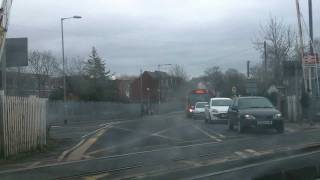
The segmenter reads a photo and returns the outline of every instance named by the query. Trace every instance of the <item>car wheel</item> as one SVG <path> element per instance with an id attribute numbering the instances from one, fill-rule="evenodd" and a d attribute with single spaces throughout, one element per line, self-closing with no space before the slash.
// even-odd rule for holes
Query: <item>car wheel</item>
<path id="1" fill-rule="evenodd" d="M 284 133 L 284 127 L 283 123 L 281 124 L 276 127 L 276 131 L 279 133 Z"/>
<path id="2" fill-rule="evenodd" d="M 229 130 L 234 130 L 234 127 L 231 121 L 232 120 L 228 120 L 228 126 Z"/>
<path id="3" fill-rule="evenodd" d="M 238 124 L 237 129 L 238 133 L 243 133 L 244 132 L 244 128 L 240 120 L 238 120 Z"/>

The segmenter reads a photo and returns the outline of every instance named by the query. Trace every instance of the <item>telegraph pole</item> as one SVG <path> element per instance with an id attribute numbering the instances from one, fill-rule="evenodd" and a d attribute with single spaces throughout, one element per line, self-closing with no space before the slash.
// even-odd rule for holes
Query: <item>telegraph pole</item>
<path id="1" fill-rule="evenodd" d="M 139 92 L 140 96 L 140 100 L 141 110 L 141 114 L 142 116 L 144 112 L 143 97 L 143 81 L 142 83 L 143 79 L 143 76 L 142 78 L 143 72 L 141 68 L 140 70 L 140 84 L 139 82 L 140 88 L 140 94 Z"/>
<path id="2" fill-rule="evenodd" d="M 308 0 L 309 14 L 309 25 L 310 41 L 310 53 L 313 57 L 314 54 L 313 45 L 313 20 L 312 5 L 312 0 Z"/>
<path id="3" fill-rule="evenodd" d="M 250 61 L 248 59 L 247 64 L 247 77 L 249 80 L 250 76 Z"/>
<path id="4" fill-rule="evenodd" d="M 267 72 L 267 48 L 266 41 L 264 41 L 264 70 L 266 74 Z"/>
<path id="5" fill-rule="evenodd" d="M 296 7 L 297 15 L 298 25 L 299 41 L 299 47 L 301 56 L 302 72 L 303 79 L 304 83 L 304 87 L 306 91 L 307 89 L 307 80 L 305 74 L 305 67 L 303 57 L 304 59 L 304 52 L 303 45 L 304 47 L 302 33 L 301 16 L 299 1 L 300 0 L 296 0 Z"/>
<path id="6" fill-rule="evenodd" d="M 312 56 L 314 55 L 312 43 L 313 43 L 313 24 L 312 7 L 312 0 L 308 0 L 309 19 L 309 31 L 310 35 L 309 33 L 310 39 L 310 55 Z M 308 88 L 309 92 L 308 93 L 312 94 L 312 74 L 311 70 L 312 70 L 310 66 L 308 69 Z"/>

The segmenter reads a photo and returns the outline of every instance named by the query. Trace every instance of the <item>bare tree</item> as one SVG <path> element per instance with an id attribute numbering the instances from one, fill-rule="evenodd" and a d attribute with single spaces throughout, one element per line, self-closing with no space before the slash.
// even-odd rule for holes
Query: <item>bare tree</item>
<path id="1" fill-rule="evenodd" d="M 34 50 L 29 53 L 29 68 L 31 72 L 31 73 L 35 74 L 35 75 L 37 79 L 38 88 L 37 86 L 39 97 L 41 93 L 41 89 L 45 86 L 50 86 L 50 76 L 59 74 L 61 71 L 59 67 L 59 64 L 56 59 L 50 51 L 40 51 Z"/>
<path id="2" fill-rule="evenodd" d="M 207 68 L 204 72 L 205 76 L 204 77 L 205 81 L 209 83 L 210 88 L 216 90 L 214 91 L 219 92 L 223 91 L 223 87 L 225 83 L 224 78 L 223 72 L 221 71 L 220 67 L 216 66 L 212 66 L 214 67 Z"/>
<path id="3" fill-rule="evenodd" d="M 78 57 L 73 57 L 75 58 L 70 58 L 72 59 L 65 61 L 67 62 L 66 69 L 66 74 L 69 75 L 83 75 L 84 73 L 83 68 L 84 70 L 85 63 L 86 63 L 84 58 Z"/>
<path id="4" fill-rule="evenodd" d="M 282 21 L 280 21 L 275 17 L 271 17 L 269 21 L 266 25 L 262 25 L 259 33 L 259 37 L 255 40 L 254 44 L 256 49 L 260 51 L 263 56 L 264 51 L 263 44 L 265 40 L 267 44 L 267 61 L 268 59 L 267 68 L 268 72 L 272 75 L 272 83 L 280 84 L 283 76 L 282 71 L 282 62 L 286 60 L 290 60 L 294 58 L 296 52 L 295 49 L 295 33 L 290 26 L 285 25 Z"/>
<path id="5" fill-rule="evenodd" d="M 169 74 L 172 76 L 180 78 L 184 81 L 187 81 L 188 77 L 188 75 L 183 67 L 179 65 L 176 65 L 172 66 L 169 70 Z"/>
<path id="6" fill-rule="evenodd" d="M 320 54 L 320 39 L 316 38 L 316 40 L 315 38 L 313 42 L 313 46 L 315 53 L 316 53 Z"/>

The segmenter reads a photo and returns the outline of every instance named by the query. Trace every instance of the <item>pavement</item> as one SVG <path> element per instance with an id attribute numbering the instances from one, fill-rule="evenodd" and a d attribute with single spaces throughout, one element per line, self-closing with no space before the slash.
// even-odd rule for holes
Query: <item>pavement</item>
<path id="1" fill-rule="evenodd" d="M 57 125 L 51 128 L 51 137 L 61 142 L 67 142 L 49 157 L 32 160 L 26 163 L 0 167 L 0 179 L 112 179 L 194 179 L 218 179 L 232 179 L 239 177 L 238 179 L 246 179 L 257 174 L 247 170 L 257 168 L 256 172 L 269 169 L 281 163 L 288 167 L 299 163 L 298 159 L 312 159 L 308 163 L 316 161 L 320 155 L 318 151 L 306 152 L 301 149 L 317 146 L 320 141 L 319 123 L 312 126 L 306 124 L 286 123 L 284 134 L 279 134 L 272 130 L 252 130 L 242 134 L 228 130 L 226 124 L 207 124 L 202 120 L 195 120 L 186 118 L 183 112 L 174 112 L 163 115 L 157 115 L 128 120 L 108 120 L 90 121 L 65 125 Z"/>

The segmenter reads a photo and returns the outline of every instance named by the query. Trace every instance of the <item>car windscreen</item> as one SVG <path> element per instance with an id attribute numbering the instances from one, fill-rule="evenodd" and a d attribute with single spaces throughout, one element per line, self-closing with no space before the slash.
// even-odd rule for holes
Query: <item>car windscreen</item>
<path id="1" fill-rule="evenodd" d="M 206 104 L 209 104 L 205 102 L 200 102 L 202 103 L 196 103 L 196 108 L 204 108 Z"/>
<path id="2" fill-rule="evenodd" d="M 231 106 L 232 102 L 232 100 L 226 99 L 222 99 L 218 100 L 214 100 L 211 102 L 211 106 Z"/>
<path id="3" fill-rule="evenodd" d="M 244 99 L 239 99 L 238 104 L 238 108 L 241 109 L 258 108 L 272 108 L 273 106 L 272 104 L 268 99 L 264 98 L 242 98 Z"/>

